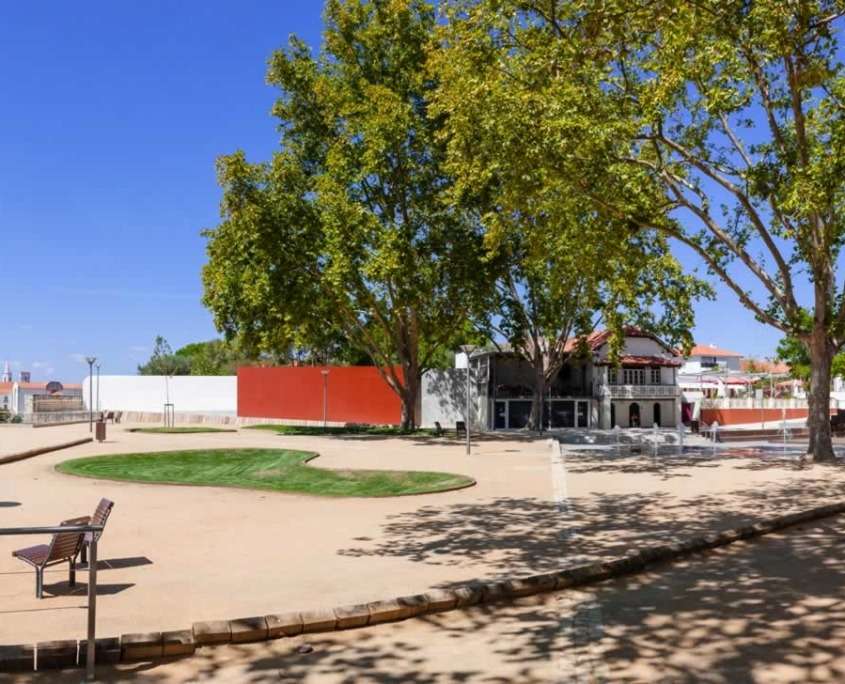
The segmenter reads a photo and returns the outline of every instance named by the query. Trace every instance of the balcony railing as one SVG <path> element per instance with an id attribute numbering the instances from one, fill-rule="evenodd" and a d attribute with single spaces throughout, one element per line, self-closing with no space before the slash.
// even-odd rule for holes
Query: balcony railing
<path id="1" fill-rule="evenodd" d="M 679 395 L 680 390 L 678 386 L 674 385 L 605 385 L 601 391 L 605 394 L 609 393 L 611 398 L 624 399 L 659 398 L 674 399 Z"/>

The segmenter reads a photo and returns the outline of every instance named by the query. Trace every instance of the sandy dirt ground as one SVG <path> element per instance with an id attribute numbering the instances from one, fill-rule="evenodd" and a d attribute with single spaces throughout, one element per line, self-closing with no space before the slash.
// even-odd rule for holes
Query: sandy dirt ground
<path id="1" fill-rule="evenodd" d="M 395 624 L 324 635 L 312 635 L 248 645 L 200 649 L 194 657 L 157 664 L 142 663 L 100 669 L 100 681 L 133 681 L 166 684 L 178 682 L 293 682 L 345 684 L 407 682 L 423 684 L 514 682 L 577 682 L 757 684 L 780 684 L 804 682 L 840 682 L 845 680 L 845 546 L 845 516 L 692 557 L 680 563 L 658 566 L 652 571 L 578 591 L 568 591 L 511 604 L 447 613 Z M 79 682 L 79 671 L 20 677 L 17 682 Z"/>
<path id="2" fill-rule="evenodd" d="M 839 467 L 796 468 L 795 463 L 755 458 L 651 457 L 569 446 L 558 460 L 546 440 L 496 439 L 482 442 L 468 458 L 459 443 L 409 439 L 283 437 L 260 431 L 197 435 L 150 435 L 127 433 L 123 426 L 110 426 L 109 443 L 86 445 L 0 467 L 0 526 L 48 524 L 92 511 L 101 495 L 117 502 L 101 546 L 98 634 L 109 637 L 129 632 L 190 628 L 192 621 L 246 616 L 347 604 L 412 593 L 475 578 L 497 578 L 559 568 L 582 560 L 622 554 L 632 546 L 724 527 L 768 513 L 794 510 L 841 497 L 845 474 Z M 333 499 L 231 489 L 164 486 L 109 482 L 59 475 L 52 467 L 69 457 L 105 453 L 230 446 L 288 447 L 319 452 L 318 467 L 441 469 L 476 477 L 478 486 L 450 493 L 387 499 Z M 11 557 L 11 551 L 36 540 L 0 538 L 0 643 L 29 643 L 37 640 L 82 637 L 85 623 L 85 572 L 79 572 L 77 588 L 70 590 L 63 567 L 46 573 L 47 599 L 35 600 L 33 571 Z"/>
<path id="3" fill-rule="evenodd" d="M 33 449 L 51 446 L 62 443 L 69 442 L 90 436 L 88 423 L 56 427 L 34 428 L 30 425 L 18 424 L 0 424 L 0 457 Z"/>

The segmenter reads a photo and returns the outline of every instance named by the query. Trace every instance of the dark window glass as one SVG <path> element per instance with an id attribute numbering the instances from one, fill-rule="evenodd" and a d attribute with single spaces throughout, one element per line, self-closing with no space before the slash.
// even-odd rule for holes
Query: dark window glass
<path id="1" fill-rule="evenodd" d="M 518 429 L 526 427 L 530 416 L 532 401 L 509 401 L 509 427 L 513 429 Z"/>
<path id="2" fill-rule="evenodd" d="M 588 402 L 577 402 L 577 426 L 580 428 L 584 428 L 588 426 Z"/>

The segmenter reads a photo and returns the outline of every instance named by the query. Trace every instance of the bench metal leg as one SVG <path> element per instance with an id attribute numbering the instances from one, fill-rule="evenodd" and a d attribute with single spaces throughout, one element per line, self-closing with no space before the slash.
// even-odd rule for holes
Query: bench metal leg
<path id="1" fill-rule="evenodd" d="M 36 575 L 36 598 L 40 599 L 43 598 L 43 568 L 35 567 Z"/>
<path id="2" fill-rule="evenodd" d="M 76 584 L 76 564 L 75 559 L 70 559 L 69 564 L 69 586 L 73 588 Z"/>
<path id="3" fill-rule="evenodd" d="M 84 565 L 87 564 L 87 543 L 83 543 L 81 547 L 80 559 L 80 563 Z"/>

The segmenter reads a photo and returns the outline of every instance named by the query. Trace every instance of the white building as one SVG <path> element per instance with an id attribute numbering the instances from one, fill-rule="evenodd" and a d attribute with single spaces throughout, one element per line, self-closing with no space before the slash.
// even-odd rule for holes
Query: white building
<path id="1" fill-rule="evenodd" d="M 681 419 L 680 394 L 677 382 L 677 371 L 683 361 L 676 351 L 652 335 L 628 327 L 618 367 L 610 362 L 609 331 L 596 332 L 588 338 L 587 345 L 591 355 L 586 359 L 579 359 L 573 354 L 549 384 L 544 401 L 544 425 L 550 429 L 574 428 L 650 427 L 655 423 L 662 427 L 676 427 Z M 532 406 L 533 368 L 518 353 L 506 350 L 479 350 L 471 353 L 473 425 L 476 429 L 521 429 L 527 426 Z M 435 421 L 447 425 L 463 419 L 465 395 L 463 370 L 433 372 L 424 376 L 421 402 L 423 426 L 431 426 Z M 456 357 L 456 368 L 466 368 L 466 355 L 460 354 Z M 574 353 L 575 344 L 573 340 L 567 347 Z"/>
<path id="2" fill-rule="evenodd" d="M 58 398 L 77 399 L 81 401 L 82 387 L 78 384 L 63 385 L 54 381 L 49 383 L 45 382 L 11 382 L 10 401 L 9 411 L 14 415 L 28 416 L 33 413 L 34 405 L 38 398 Z"/>
<path id="3" fill-rule="evenodd" d="M 742 354 L 724 349 L 712 344 L 696 344 L 686 358 L 680 370 L 680 375 L 692 375 L 704 373 L 721 373 L 741 370 Z"/>

